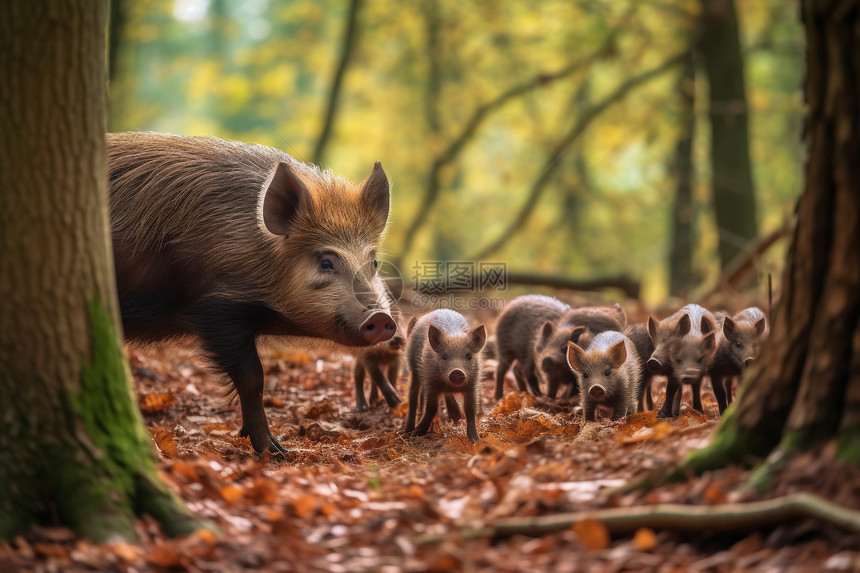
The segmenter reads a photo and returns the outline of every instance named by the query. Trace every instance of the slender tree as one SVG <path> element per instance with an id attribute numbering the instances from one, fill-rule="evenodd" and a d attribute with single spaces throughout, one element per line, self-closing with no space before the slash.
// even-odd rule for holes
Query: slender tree
<path id="1" fill-rule="evenodd" d="M 692 51 L 682 69 L 678 84 L 678 100 L 680 120 L 680 131 L 676 145 L 672 169 L 676 179 L 676 191 L 672 214 L 672 237 L 670 249 L 669 266 L 670 271 L 669 292 L 674 295 L 684 296 L 693 284 L 693 205 L 692 201 L 693 171 L 692 157 L 695 121 L 695 63 Z"/>
<path id="2" fill-rule="evenodd" d="M 763 488 L 772 469 L 798 451 L 836 439 L 838 456 L 845 462 L 860 464 L 860 161 L 860 84 L 857 80 L 860 61 L 860 4 L 853 0 L 802 1 L 802 17 L 807 37 L 807 73 L 805 95 L 808 112 L 805 129 L 807 154 L 805 190 L 797 206 L 797 221 L 783 278 L 783 294 L 774 309 L 770 335 L 756 364 L 746 372 L 735 404 L 728 411 L 711 445 L 686 459 L 685 466 L 699 471 L 768 457 L 752 481 Z"/>
<path id="3" fill-rule="evenodd" d="M 721 268 L 725 270 L 757 235 L 756 207 L 749 150 L 747 101 L 745 92 L 744 69 L 734 0 L 701 0 L 702 8 L 700 48 L 709 85 L 709 113 L 711 129 L 711 182 L 714 210 L 719 236 L 719 253 Z"/>
<path id="4" fill-rule="evenodd" d="M 98 541 L 134 536 L 133 517 L 144 512 L 160 520 L 168 534 L 186 533 L 198 526 L 155 474 L 154 450 L 132 397 L 130 373 L 120 343 L 113 265 L 108 232 L 104 155 L 106 108 L 105 27 L 106 3 L 86 0 L 57 0 L 34 2 L 0 2 L 0 187 L 0 419 L 4 420 L 0 440 L 0 538 L 9 538 L 54 514 L 80 534 Z"/>

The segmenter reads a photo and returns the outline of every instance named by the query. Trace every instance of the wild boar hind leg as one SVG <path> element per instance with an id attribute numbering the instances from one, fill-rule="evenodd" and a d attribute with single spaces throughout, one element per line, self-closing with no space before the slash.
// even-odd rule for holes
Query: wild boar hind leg
<path id="1" fill-rule="evenodd" d="M 397 406 L 402 402 L 396 391 L 377 364 L 372 363 L 368 365 L 368 371 L 375 385 L 382 394 L 389 406 L 393 408 Z"/>

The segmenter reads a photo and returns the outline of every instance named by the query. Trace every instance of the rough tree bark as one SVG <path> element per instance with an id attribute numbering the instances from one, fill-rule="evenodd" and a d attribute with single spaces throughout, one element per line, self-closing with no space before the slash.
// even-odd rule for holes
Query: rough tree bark
<path id="1" fill-rule="evenodd" d="M 744 72 L 734 0 L 702 0 L 702 11 L 700 48 L 709 84 L 710 101 L 709 110 L 711 129 L 711 173 L 713 204 L 719 236 L 719 252 L 721 268 L 725 270 L 743 250 L 748 243 L 755 240 L 757 232 L 755 200 L 749 151 L 747 103 L 744 85 Z"/>
<path id="2" fill-rule="evenodd" d="M 684 465 L 697 471 L 769 457 L 751 481 L 760 488 L 766 487 L 771 471 L 795 452 L 836 438 L 839 458 L 848 463 L 860 464 L 860 161 L 860 85 L 857 80 L 860 69 L 860 3 L 852 0 L 802 1 L 802 17 L 807 35 L 807 75 L 804 94 L 809 109 L 804 133 L 808 152 L 805 189 L 797 207 L 797 222 L 783 278 L 784 292 L 773 311 L 771 334 L 761 352 L 761 359 L 746 372 L 736 403 L 728 412 L 710 446 L 690 456 Z"/>
<path id="3" fill-rule="evenodd" d="M 168 534 L 187 533 L 198 526 L 156 475 L 153 447 L 132 397 L 129 373 L 120 342 L 112 256 L 109 243 L 104 158 L 104 133 L 106 121 L 105 3 L 85 0 L 55 0 L 51 2 L 0 2 L 0 205 L 0 418 L 4 422 L 0 438 L 0 538 L 8 538 L 54 514 L 78 533 L 98 541 L 134 536 L 133 516 L 146 512 L 162 522 Z"/>

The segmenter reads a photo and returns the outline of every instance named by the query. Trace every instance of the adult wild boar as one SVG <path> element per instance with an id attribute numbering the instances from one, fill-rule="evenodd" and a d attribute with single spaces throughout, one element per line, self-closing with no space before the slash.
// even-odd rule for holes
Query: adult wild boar
<path id="1" fill-rule="evenodd" d="M 270 432 L 263 407 L 263 372 L 255 340 L 268 335 L 329 340 L 343 346 L 367 346 L 390 339 L 396 331 L 382 282 L 376 272 L 375 254 L 389 214 L 389 184 L 380 163 L 376 163 L 369 178 L 361 185 L 298 161 L 279 151 L 265 146 L 212 139 L 151 133 L 108 134 L 106 139 L 111 229 L 123 328 L 128 339 L 148 342 L 195 334 L 216 369 L 228 375 L 242 407 L 242 436 L 249 436 L 255 451 L 284 452 Z"/>

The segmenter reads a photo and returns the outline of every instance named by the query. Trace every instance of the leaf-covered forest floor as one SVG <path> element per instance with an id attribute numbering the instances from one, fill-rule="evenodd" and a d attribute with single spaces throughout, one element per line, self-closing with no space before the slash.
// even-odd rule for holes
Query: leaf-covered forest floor
<path id="1" fill-rule="evenodd" d="M 241 425 L 238 406 L 226 403 L 223 383 L 208 371 L 191 344 L 128 349 L 139 403 L 159 452 L 161 476 L 198 516 L 218 526 L 218 534 L 204 530 L 183 539 L 166 539 L 153 521 L 139 520 L 139 543 L 95 546 L 60 527 L 37 528 L 7 544 L 0 541 L 0 570 L 59 571 L 383 571 L 717 571 L 766 570 L 783 571 L 860 570 L 860 539 L 811 519 L 729 535 L 641 529 L 628 536 L 611 536 L 598 521 L 585 521 L 572 528 L 538 538 L 518 534 L 502 539 L 470 538 L 463 532 L 501 519 L 602 508 L 674 503 L 705 505 L 754 499 L 750 493 L 735 491 L 749 474 L 735 467 L 644 493 L 606 495 L 606 491 L 706 444 L 717 426 L 717 405 L 710 391 L 704 398 L 705 416 L 685 406 L 678 420 L 657 421 L 655 412 L 636 414 L 623 421 L 584 422 L 572 404 L 547 404 L 512 391 L 498 404 L 492 398 L 493 361 L 486 360 L 481 441 L 473 445 L 465 438 L 465 424 L 435 423 L 428 437 L 403 437 L 406 403 L 391 411 L 384 402 L 363 413 L 356 412 L 350 357 L 315 356 L 274 348 L 264 352 L 267 412 L 273 432 L 290 452 L 288 460 L 258 459 L 238 431 Z M 845 507 L 860 508 L 860 471 L 834 463 L 830 447 L 797 460 L 782 471 L 769 498 L 797 491 L 813 491 Z M 657 379 L 654 395 L 658 406 L 662 401 L 663 384 Z M 405 397 L 407 378 L 401 375 L 397 390 Z"/>

